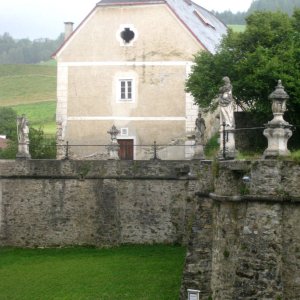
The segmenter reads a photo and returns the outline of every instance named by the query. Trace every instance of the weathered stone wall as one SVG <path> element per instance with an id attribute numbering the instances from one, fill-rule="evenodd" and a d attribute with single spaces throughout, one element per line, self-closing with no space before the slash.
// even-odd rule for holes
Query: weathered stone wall
<path id="1" fill-rule="evenodd" d="M 201 189 L 207 190 L 212 189 L 212 178 L 209 164 L 193 162 L 185 162 L 167 161 L 162 162 L 138 161 L 134 162 L 120 161 L 68 161 L 33 160 L 29 161 L 0 161 L 0 246 L 53 246 L 80 245 L 84 244 L 102 246 L 117 245 L 123 243 L 174 243 L 187 244 L 189 232 L 196 205 L 195 192 Z"/>
<path id="2" fill-rule="evenodd" d="M 0 246 L 48 246 L 85 245 L 108 246 L 126 243 L 180 243 L 188 247 L 181 292 L 181 299 L 187 299 L 186 290 L 190 288 L 201 290 L 200 299 L 230 300 L 235 299 L 282 299 L 295 300 L 300 298 L 300 163 L 276 160 L 247 162 L 229 161 L 215 163 L 194 161 L 54 161 L 33 160 L 29 161 L 0 161 Z M 242 178 L 246 175 L 251 179 L 247 184 Z"/>
<path id="3" fill-rule="evenodd" d="M 209 204 L 212 208 L 211 215 L 212 223 L 195 221 L 196 230 L 194 229 L 189 243 L 182 289 L 182 299 L 186 299 L 186 288 L 201 289 L 200 299 L 206 299 L 210 297 L 215 300 L 246 299 L 300 299 L 300 164 L 290 161 L 273 161 L 239 162 L 221 162 L 213 166 L 215 176 L 214 187 L 214 193 L 210 194 L 211 201 L 204 199 L 198 201 Z M 249 176 L 250 182 L 246 183 L 242 180 L 245 175 Z M 199 208 L 198 215 L 204 215 Z M 211 246 L 211 252 L 206 250 Z M 200 256 L 204 253 L 204 259 Z M 202 264 L 206 257 L 206 263 Z M 206 218 L 202 216 L 202 221 Z M 205 273 L 205 278 L 201 277 Z"/>

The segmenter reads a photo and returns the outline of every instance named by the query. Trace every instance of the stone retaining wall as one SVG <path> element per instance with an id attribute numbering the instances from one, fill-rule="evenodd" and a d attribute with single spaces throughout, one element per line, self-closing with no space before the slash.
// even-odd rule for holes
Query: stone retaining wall
<path id="1" fill-rule="evenodd" d="M 166 161 L 162 162 L 156 161 L 135 162 L 117 161 L 73 161 L 30 160 L 26 161 L 0 161 L 1 178 L 0 183 L 0 246 L 17 246 L 21 247 L 83 245 L 110 246 L 125 243 L 173 243 L 186 244 L 195 210 L 196 201 L 195 192 L 200 189 L 209 192 L 212 188 L 212 178 L 209 163 Z"/>
<path id="2" fill-rule="evenodd" d="M 28 160 L 30 161 L 0 161 L 0 246 L 40 247 L 78 245 L 112 246 L 124 243 L 177 243 L 188 246 L 181 291 L 181 299 L 187 300 L 186 289 L 200 289 L 200 299 L 228 300 L 281 299 L 295 300 L 300 298 L 300 163 L 279 160 L 206 162 L 194 161 L 85 161 Z"/>
<path id="3" fill-rule="evenodd" d="M 189 288 L 200 289 L 200 299 L 228 300 L 237 299 L 245 300 L 264 299 L 284 299 L 293 300 L 300 299 L 300 173 L 300 165 L 293 162 L 275 161 L 237 162 L 219 162 L 213 168 L 215 176 L 214 185 L 214 193 L 210 193 L 210 200 L 200 197 L 198 201 L 213 209 L 207 213 L 211 215 L 212 223 L 195 221 L 195 226 L 189 243 L 181 293 L 181 299 L 187 299 L 186 290 Z M 206 219 L 203 215 L 203 207 L 199 207 L 197 215 L 202 217 L 202 221 Z M 250 180 L 247 184 L 243 180 L 243 176 L 248 176 Z"/>

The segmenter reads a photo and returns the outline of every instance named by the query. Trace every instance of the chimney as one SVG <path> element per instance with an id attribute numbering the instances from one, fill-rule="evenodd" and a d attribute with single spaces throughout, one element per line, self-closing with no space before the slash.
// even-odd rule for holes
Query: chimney
<path id="1" fill-rule="evenodd" d="M 73 24 L 75 23 L 71 22 L 64 22 L 65 26 L 65 33 L 64 40 L 65 40 L 72 34 L 73 30 Z"/>

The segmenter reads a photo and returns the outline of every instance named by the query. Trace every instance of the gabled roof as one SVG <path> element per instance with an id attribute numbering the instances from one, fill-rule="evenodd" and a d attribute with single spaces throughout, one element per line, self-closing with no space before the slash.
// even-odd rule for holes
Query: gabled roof
<path id="1" fill-rule="evenodd" d="M 99 2 L 98 1 L 97 6 L 114 5 L 118 5 L 123 4 L 121 5 L 136 4 L 150 4 L 163 3 L 166 1 L 162 0 L 156 0 L 158 1 L 152 0 L 131 0 L 133 1 L 127 0 L 103 0 Z"/>
<path id="2" fill-rule="evenodd" d="M 126 5 L 157 4 L 166 3 L 179 19 L 204 47 L 210 52 L 215 53 L 218 45 L 223 35 L 225 35 L 227 31 L 227 26 L 209 11 L 190 0 L 122 0 L 103 0 L 99 2 L 98 1 L 97 6 L 117 6 L 121 5 L 128 6 Z"/>
<path id="3" fill-rule="evenodd" d="M 98 2 L 94 8 L 90 13 L 80 24 L 52 56 L 55 57 L 62 49 L 66 44 L 81 27 L 97 7 L 116 6 L 150 5 L 157 4 L 166 4 L 175 15 L 181 23 L 185 26 L 204 48 L 212 53 L 216 52 L 217 47 L 221 40 L 222 36 L 227 33 L 227 29 L 226 25 L 210 12 L 204 8 L 196 4 L 190 0 L 103 0 Z"/>

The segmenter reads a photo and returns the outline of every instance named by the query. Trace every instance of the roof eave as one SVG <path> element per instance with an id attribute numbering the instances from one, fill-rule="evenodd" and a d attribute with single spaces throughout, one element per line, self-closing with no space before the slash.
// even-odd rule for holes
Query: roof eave
<path id="1" fill-rule="evenodd" d="M 98 6 L 125 6 L 142 5 L 159 4 L 163 4 L 167 2 L 164 0 L 157 0 L 155 1 L 150 1 L 146 3 L 141 1 L 130 1 L 126 2 L 106 3 L 102 3 L 100 2 L 95 5 Z"/>

